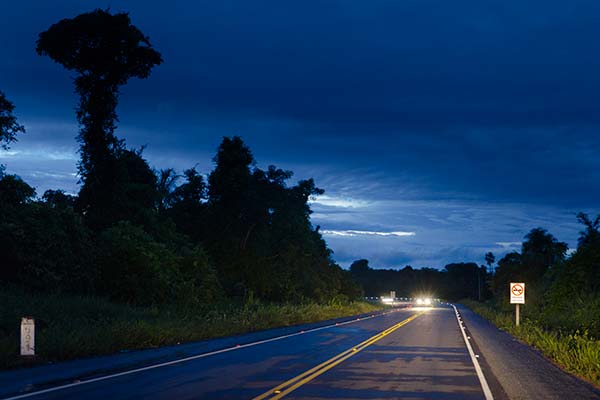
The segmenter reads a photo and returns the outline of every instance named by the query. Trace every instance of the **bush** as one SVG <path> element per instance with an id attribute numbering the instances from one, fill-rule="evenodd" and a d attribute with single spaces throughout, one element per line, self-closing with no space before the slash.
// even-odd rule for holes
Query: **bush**
<path id="1" fill-rule="evenodd" d="M 140 304 L 152 304 L 170 302 L 193 303 L 215 300 L 221 291 L 214 270 L 209 266 L 207 256 L 199 248 L 183 249 L 183 254 L 179 254 L 165 245 L 156 241 L 141 228 L 126 222 L 122 222 L 104 231 L 101 236 L 101 254 L 99 258 L 100 284 L 101 292 L 116 300 Z"/>
<path id="2" fill-rule="evenodd" d="M 10 206 L 0 205 L 0 248 L 1 265 L 0 276 L 3 281 L 21 284 L 43 291 L 68 291 L 82 293 L 93 289 L 95 274 L 95 253 L 90 231 L 85 227 L 80 217 L 70 208 L 57 208 L 44 203 L 32 203 Z"/>
<path id="3" fill-rule="evenodd" d="M 0 369 L 18 366 L 25 362 L 18 355 L 19 343 L 18 328 L 21 316 L 32 315 L 36 320 L 36 358 L 32 362 L 42 363 L 47 361 L 62 360 L 94 355 L 108 354 L 120 351 L 168 345 L 297 324 L 313 322 L 374 311 L 382 306 L 358 302 L 351 302 L 322 305 L 313 303 L 301 304 L 268 304 L 254 300 L 244 304 L 227 303 L 223 302 L 207 305 L 162 304 L 158 306 L 139 306 L 120 304 L 96 297 L 34 293 L 16 288 L 1 288 L 0 293 Z"/>

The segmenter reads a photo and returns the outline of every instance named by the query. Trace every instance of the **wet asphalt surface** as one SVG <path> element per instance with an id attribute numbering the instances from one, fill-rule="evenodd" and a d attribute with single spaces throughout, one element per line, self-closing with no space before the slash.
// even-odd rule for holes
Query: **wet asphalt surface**
<path id="1" fill-rule="evenodd" d="M 389 314 L 262 344 L 136 373 L 29 397 L 35 399 L 248 399 L 256 397 L 349 349 L 415 314 L 419 316 L 322 374 L 303 384 L 283 398 L 292 399 L 484 399 L 483 393 L 452 309 L 440 306 L 428 310 L 402 309 Z"/>
<path id="2" fill-rule="evenodd" d="M 63 363 L 23 370 L 0 372 L 0 399 L 60 385 L 121 372 L 166 361 L 173 362 L 169 365 L 26 397 L 32 399 L 250 399 L 266 394 L 265 398 L 277 397 L 273 390 L 283 383 L 293 381 L 284 388 L 294 388 L 282 398 L 294 399 L 485 399 L 484 394 L 452 308 L 446 304 L 427 309 L 407 308 L 342 323 L 342 320 L 272 330 L 173 347 Z M 496 328 L 467 309 L 459 307 L 470 341 L 495 399 L 600 399 L 599 390 L 563 371 L 536 351 Z M 210 352 L 221 349 L 231 350 L 187 361 L 177 361 L 182 357 Z M 357 345 L 395 325 L 395 330 L 363 347 Z M 317 375 L 302 374 L 320 365 L 328 368 Z M 418 314 L 416 318 L 400 326 L 400 322 Z M 250 344 L 265 339 L 272 340 L 254 345 Z"/>

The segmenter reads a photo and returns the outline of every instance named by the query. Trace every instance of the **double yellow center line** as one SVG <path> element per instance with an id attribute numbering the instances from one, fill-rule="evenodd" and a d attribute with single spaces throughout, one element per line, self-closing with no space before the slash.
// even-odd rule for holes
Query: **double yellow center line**
<path id="1" fill-rule="evenodd" d="M 320 364 L 260 395 L 252 400 L 275 399 L 279 399 L 312 380 L 349 358 L 410 322 L 423 313 L 421 312 L 410 317 L 396 324 L 372 337 Z"/>

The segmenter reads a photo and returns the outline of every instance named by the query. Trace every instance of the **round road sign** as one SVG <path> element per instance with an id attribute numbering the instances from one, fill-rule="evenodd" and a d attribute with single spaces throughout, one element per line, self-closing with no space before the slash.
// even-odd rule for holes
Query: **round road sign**
<path id="1" fill-rule="evenodd" d="M 524 291 L 523 287 L 519 284 L 514 284 L 511 289 L 512 294 L 517 297 L 522 295 Z"/>

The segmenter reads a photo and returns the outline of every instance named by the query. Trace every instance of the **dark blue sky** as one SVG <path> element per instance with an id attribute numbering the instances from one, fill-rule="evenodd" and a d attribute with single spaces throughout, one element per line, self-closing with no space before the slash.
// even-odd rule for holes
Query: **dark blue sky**
<path id="1" fill-rule="evenodd" d="M 579 228 L 573 215 L 579 211 L 600 213 L 600 1 L 453 1 L 438 0 L 370 1 L 168 1 L 44 1 L 25 0 L 4 4 L 0 24 L 0 88 L 16 105 L 15 113 L 28 130 L 8 152 L 0 150 L 0 162 L 38 188 L 39 195 L 47 188 L 61 188 L 76 193 L 77 131 L 74 109 L 77 102 L 69 73 L 60 66 L 34 53 L 36 35 L 60 19 L 99 7 L 130 12 L 133 23 L 148 35 L 166 61 L 146 80 L 133 80 L 123 88 L 119 109 L 120 122 L 117 134 L 131 146 L 148 145 L 144 154 L 154 167 L 184 169 L 196 164 L 203 173 L 211 170 L 211 159 L 223 135 L 241 135 L 250 145 L 261 167 L 273 164 L 296 172 L 294 179 L 314 177 L 327 194 L 313 203 L 313 223 L 320 225 L 337 261 L 346 266 L 354 259 L 366 257 L 377 267 L 425 266 L 441 267 L 449 261 L 482 261 L 486 250 L 500 255 L 517 248 L 528 230 L 541 225 L 573 248 Z"/>

